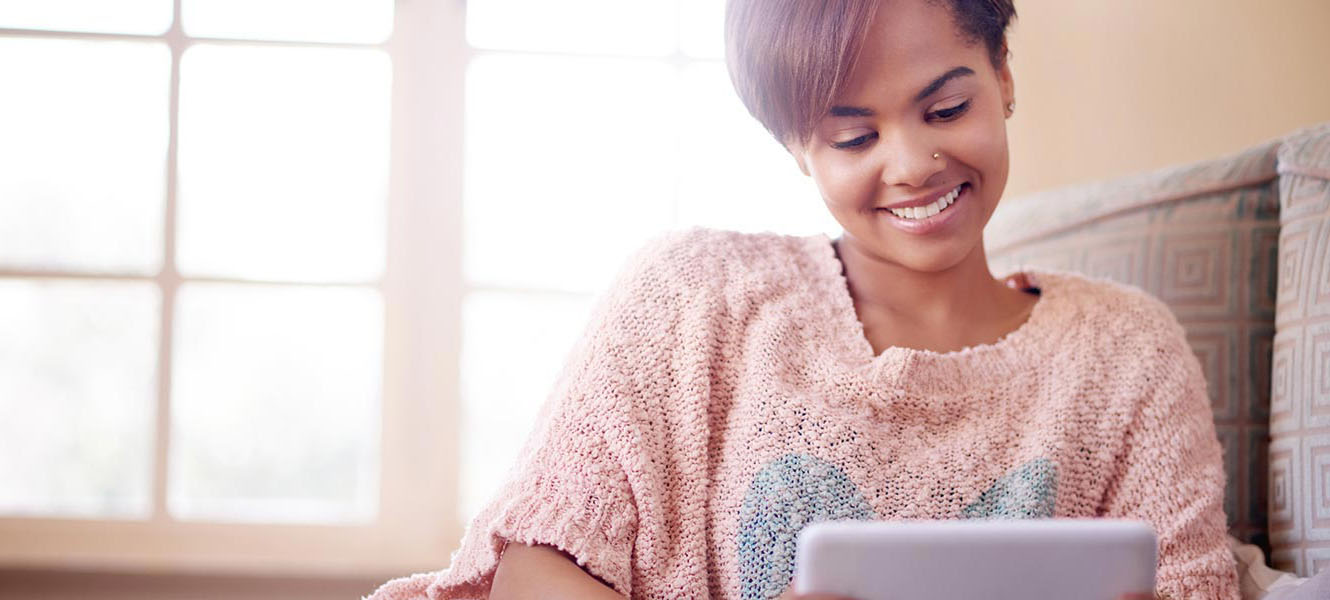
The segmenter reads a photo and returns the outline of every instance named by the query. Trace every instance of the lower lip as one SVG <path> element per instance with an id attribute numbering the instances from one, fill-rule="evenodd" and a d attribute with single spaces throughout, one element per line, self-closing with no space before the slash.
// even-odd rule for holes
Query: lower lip
<path id="1" fill-rule="evenodd" d="M 918 235 L 924 235 L 936 232 L 946 227 L 968 203 L 965 202 L 970 194 L 971 188 L 967 183 L 962 188 L 954 202 L 936 215 L 923 219 L 908 219 L 897 216 L 886 209 L 877 209 L 878 212 L 885 216 L 890 224 L 905 232 Z"/>

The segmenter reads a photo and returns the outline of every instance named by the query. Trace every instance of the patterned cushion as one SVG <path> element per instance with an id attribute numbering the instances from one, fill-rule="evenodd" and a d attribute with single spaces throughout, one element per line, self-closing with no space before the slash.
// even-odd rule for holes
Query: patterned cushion
<path id="1" fill-rule="evenodd" d="M 1271 347 L 1274 333 L 1277 244 L 1279 239 L 1276 140 L 1225 158 L 1103 182 L 1054 190 L 1002 202 L 985 232 L 990 262 L 999 275 L 1033 266 L 1074 271 L 1137 285 L 1169 304 L 1188 334 L 1188 338 L 1204 369 L 1219 437 L 1224 447 L 1228 482 L 1225 505 L 1231 535 L 1269 552 L 1266 524 L 1266 493 Z"/>
<path id="2" fill-rule="evenodd" d="M 1270 423 L 1272 438 L 1270 448 L 1270 530 L 1273 566 L 1304 576 L 1329 571 L 1330 561 L 1330 123 L 1289 136 L 1278 152 L 1281 223 Z"/>

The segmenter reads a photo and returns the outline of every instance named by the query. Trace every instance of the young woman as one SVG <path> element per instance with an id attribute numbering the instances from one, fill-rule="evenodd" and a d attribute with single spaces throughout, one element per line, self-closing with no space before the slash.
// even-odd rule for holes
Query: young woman
<path id="1" fill-rule="evenodd" d="M 449 570 L 389 582 L 374 600 L 437 598 L 774 598 L 789 593 L 796 533 L 807 523 L 830 519 L 910 519 L 1112 517 L 1148 520 L 1159 536 L 1158 594 L 1174 598 L 1238 598 L 1235 564 L 1226 542 L 1221 455 L 1198 362 L 1168 308 L 1137 289 L 1066 273 L 1023 273 L 1001 281 L 990 275 L 982 243 L 984 226 L 1000 200 L 1009 170 L 1005 122 L 1016 106 L 1004 32 L 1015 12 L 1010 0 L 730 0 L 727 15 L 728 62 L 736 89 L 748 107 L 816 183 L 827 207 L 845 230 L 837 240 L 695 229 L 658 238 L 638 254 L 601 302 L 583 339 L 576 346 L 506 487 L 474 521 Z"/>

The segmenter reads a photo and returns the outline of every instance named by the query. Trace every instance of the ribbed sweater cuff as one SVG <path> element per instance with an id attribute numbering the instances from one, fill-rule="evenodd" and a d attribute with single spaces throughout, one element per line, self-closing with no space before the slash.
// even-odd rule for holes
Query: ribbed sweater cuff
<path id="1" fill-rule="evenodd" d="M 451 569 L 443 574 L 431 589 L 431 599 L 472 597 L 468 594 L 488 590 L 505 543 L 509 541 L 532 545 L 540 544 L 552 546 L 568 554 L 588 572 L 625 596 L 630 595 L 632 542 L 635 534 L 635 514 L 631 506 L 622 506 L 626 498 L 616 481 L 587 481 L 585 477 L 542 472 L 532 480 L 510 483 L 494 504 L 473 523 Z M 474 552 L 464 550 L 484 546 L 486 551 Z"/>

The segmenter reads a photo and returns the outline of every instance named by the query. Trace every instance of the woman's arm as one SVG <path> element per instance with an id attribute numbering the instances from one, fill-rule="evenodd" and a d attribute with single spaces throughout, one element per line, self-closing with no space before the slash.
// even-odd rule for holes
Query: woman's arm
<path id="1" fill-rule="evenodd" d="M 564 553 L 552 547 L 539 545 L 533 546 L 510 541 L 501 555 L 490 592 L 490 600 L 625 600 L 622 596 L 583 570 Z"/>
<path id="2" fill-rule="evenodd" d="M 509 543 L 501 556 L 490 593 L 490 600 L 555 600 L 570 599 L 603 600 L 625 600 L 621 596 L 576 565 L 568 555 L 552 547 L 539 545 L 533 546 L 517 543 Z M 852 600 L 843 597 L 817 594 L 800 596 L 793 593 L 793 584 L 778 600 Z"/>
<path id="3" fill-rule="evenodd" d="M 1141 395 L 1129 409 L 1129 423 L 1101 508 L 1101 516 L 1142 520 L 1151 524 L 1158 537 L 1157 594 L 1179 600 L 1240 599 L 1236 563 L 1227 544 L 1224 505 L 1225 476 L 1222 449 L 1216 434 L 1210 402 L 1200 362 L 1187 343 L 1183 329 L 1162 304 L 1138 316 L 1146 326 L 1158 332 L 1148 344 L 1136 349 L 1140 355 L 1131 358 L 1148 366 L 1143 376 L 1132 375 Z"/>

